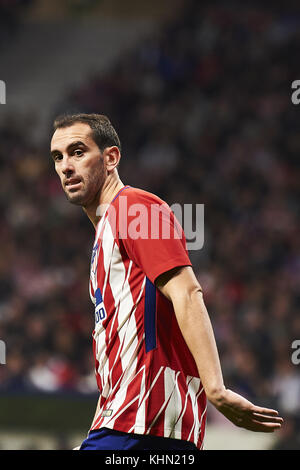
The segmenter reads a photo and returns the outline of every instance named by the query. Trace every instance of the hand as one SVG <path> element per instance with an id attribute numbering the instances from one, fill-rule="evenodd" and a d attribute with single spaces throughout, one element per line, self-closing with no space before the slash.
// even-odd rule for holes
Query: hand
<path id="1" fill-rule="evenodd" d="M 283 420 L 278 414 L 276 410 L 260 407 L 255 405 L 240 395 L 228 389 L 225 389 L 220 397 L 210 399 L 213 405 L 230 421 L 237 426 L 243 428 L 256 432 L 273 432 L 281 427 Z"/>

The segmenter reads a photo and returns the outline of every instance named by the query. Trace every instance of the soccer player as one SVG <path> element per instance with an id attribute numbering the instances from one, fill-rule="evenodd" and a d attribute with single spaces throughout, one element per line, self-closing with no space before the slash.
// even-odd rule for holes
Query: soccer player
<path id="1" fill-rule="evenodd" d="M 187 251 L 184 233 L 168 205 L 158 197 L 143 190 L 124 185 L 117 174 L 122 149 L 117 133 L 106 116 L 97 114 L 78 114 L 58 117 L 54 123 L 54 131 L 51 142 L 51 154 L 66 197 L 71 203 L 81 206 L 95 228 L 95 240 L 92 252 L 90 272 L 90 295 L 95 307 L 95 327 L 93 333 L 93 348 L 96 378 L 99 390 L 98 406 L 88 435 L 81 445 L 80 450 L 101 449 L 142 449 L 191 450 L 202 449 L 206 422 L 207 399 L 225 416 L 236 425 L 253 431 L 272 432 L 281 427 L 282 420 L 276 410 L 256 406 L 243 397 L 225 387 L 212 327 L 204 302 L 201 288 L 195 276 Z"/>

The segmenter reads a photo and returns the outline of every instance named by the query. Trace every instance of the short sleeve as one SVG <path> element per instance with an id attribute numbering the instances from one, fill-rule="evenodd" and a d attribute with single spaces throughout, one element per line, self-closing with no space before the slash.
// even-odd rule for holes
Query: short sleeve
<path id="1" fill-rule="evenodd" d="M 191 264 L 186 247 L 186 239 L 182 228 L 168 204 L 153 194 L 140 190 L 130 190 L 123 193 L 118 199 L 118 213 L 117 222 L 119 242 L 122 243 L 129 257 L 146 275 L 153 284 L 158 276 L 176 267 L 185 266 L 191 266 Z"/>

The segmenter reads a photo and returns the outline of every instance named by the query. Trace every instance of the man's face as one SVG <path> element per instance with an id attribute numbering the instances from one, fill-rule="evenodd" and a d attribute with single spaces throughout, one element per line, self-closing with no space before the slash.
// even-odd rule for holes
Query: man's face
<path id="1" fill-rule="evenodd" d="M 105 178 L 105 170 L 102 155 L 97 145 L 94 141 L 91 134 L 92 130 L 88 124 L 78 122 L 69 127 L 57 129 L 54 133 L 51 142 L 51 154 L 55 164 L 55 169 L 60 178 L 62 186 L 68 200 L 72 203 L 85 207 L 87 207 L 94 202 L 102 188 Z"/>

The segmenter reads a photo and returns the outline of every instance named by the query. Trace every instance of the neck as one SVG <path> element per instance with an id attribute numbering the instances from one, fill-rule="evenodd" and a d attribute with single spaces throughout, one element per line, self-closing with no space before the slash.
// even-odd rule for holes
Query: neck
<path id="1" fill-rule="evenodd" d="M 98 223 L 102 216 L 105 209 L 112 201 L 117 194 L 124 186 L 118 175 L 112 172 L 106 179 L 102 187 L 99 191 L 93 203 L 89 206 L 83 208 L 83 209 L 92 223 L 95 229 Z"/>

